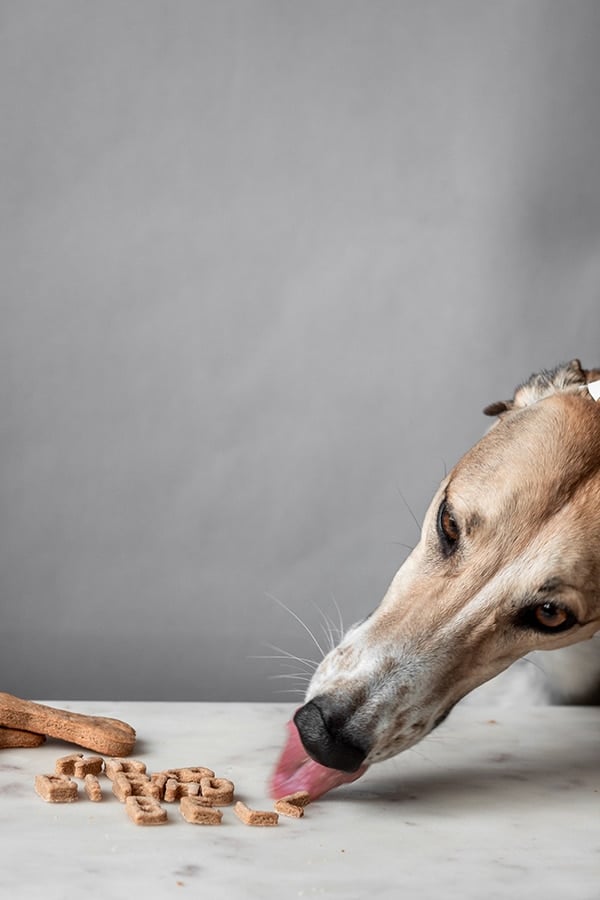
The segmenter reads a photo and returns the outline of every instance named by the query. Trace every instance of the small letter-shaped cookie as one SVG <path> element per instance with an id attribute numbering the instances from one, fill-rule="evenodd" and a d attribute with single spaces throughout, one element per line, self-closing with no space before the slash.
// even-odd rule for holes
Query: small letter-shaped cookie
<path id="1" fill-rule="evenodd" d="M 167 820 L 167 812 L 154 797 L 130 796 L 125 799 L 125 806 L 129 816 L 136 825 L 157 825 L 164 824 Z"/>
<path id="2" fill-rule="evenodd" d="M 243 823 L 250 826 L 274 826 L 278 824 L 278 816 L 277 812 L 265 811 L 252 809 L 239 800 L 234 807 L 234 811 Z"/>
<path id="3" fill-rule="evenodd" d="M 78 800 L 78 788 L 76 783 L 71 780 L 68 776 L 62 775 L 46 775 L 42 774 L 35 777 L 35 789 L 39 796 L 47 802 L 57 803 L 72 802 Z"/>

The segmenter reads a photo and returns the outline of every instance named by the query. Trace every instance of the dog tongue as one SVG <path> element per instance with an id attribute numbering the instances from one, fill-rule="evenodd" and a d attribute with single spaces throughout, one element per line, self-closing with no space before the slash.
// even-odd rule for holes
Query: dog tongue
<path id="1" fill-rule="evenodd" d="M 369 766 L 363 766 L 353 773 L 348 773 L 320 765 L 308 756 L 303 746 L 297 728 L 292 720 L 287 725 L 288 735 L 286 744 L 281 754 L 270 783 L 270 794 L 276 799 L 300 791 L 306 791 L 313 800 L 337 786 L 355 781 L 365 773 Z"/>

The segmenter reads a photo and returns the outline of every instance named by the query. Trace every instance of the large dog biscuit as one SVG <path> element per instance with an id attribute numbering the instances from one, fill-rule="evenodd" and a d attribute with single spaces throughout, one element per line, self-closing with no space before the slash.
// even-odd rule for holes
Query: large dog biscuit
<path id="1" fill-rule="evenodd" d="M 0 749 L 21 748 L 26 748 L 37 747 L 44 743 L 46 739 L 44 734 L 38 734 L 33 732 L 0 726 Z"/>
<path id="2" fill-rule="evenodd" d="M 48 706 L 31 701 L 23 700 L 6 693 L 0 692 L 0 726 L 51 736 L 111 756 L 129 756 L 133 749 L 136 737 L 135 730 L 128 724 L 119 720 L 100 716 L 90 716 Z"/>

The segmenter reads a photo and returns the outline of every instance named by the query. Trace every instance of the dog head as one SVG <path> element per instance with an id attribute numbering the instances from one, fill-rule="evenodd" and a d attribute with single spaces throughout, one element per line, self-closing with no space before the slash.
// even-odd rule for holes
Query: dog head
<path id="1" fill-rule="evenodd" d="M 499 418 L 492 428 L 458 463 L 440 485 L 425 516 L 420 541 L 395 576 L 379 607 L 365 620 L 352 628 L 318 666 L 295 721 L 302 741 L 310 756 L 321 764 L 346 772 L 388 758 L 416 743 L 441 722 L 461 698 L 532 650 L 553 650 L 591 637 L 600 627 L 600 409 L 585 385 L 600 378 L 600 370 L 583 370 L 576 360 L 552 371 L 534 375 L 516 390 L 513 399 L 490 405 L 484 412 Z"/>

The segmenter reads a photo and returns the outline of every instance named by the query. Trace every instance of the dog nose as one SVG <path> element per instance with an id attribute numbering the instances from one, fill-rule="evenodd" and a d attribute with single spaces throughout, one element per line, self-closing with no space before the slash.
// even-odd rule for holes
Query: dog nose
<path id="1" fill-rule="evenodd" d="M 343 721 L 335 711 L 332 702 L 325 697 L 317 697 L 297 710 L 294 720 L 304 747 L 310 756 L 323 766 L 349 773 L 357 771 L 361 766 L 366 756 L 366 748 L 354 739 L 350 741 L 342 735 Z"/>

